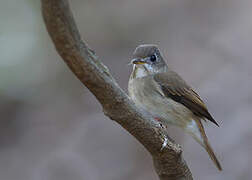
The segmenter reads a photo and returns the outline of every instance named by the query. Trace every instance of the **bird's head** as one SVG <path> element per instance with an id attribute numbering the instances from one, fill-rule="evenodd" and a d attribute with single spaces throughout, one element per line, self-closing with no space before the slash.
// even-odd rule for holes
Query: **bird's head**
<path id="1" fill-rule="evenodd" d="M 135 77 L 141 77 L 158 73 L 166 72 L 168 67 L 162 56 L 162 55 L 157 46 L 152 44 L 145 44 L 137 47 L 133 54 L 133 58 L 131 61 L 131 65 L 132 63 L 134 67 L 133 68 L 135 72 Z"/>

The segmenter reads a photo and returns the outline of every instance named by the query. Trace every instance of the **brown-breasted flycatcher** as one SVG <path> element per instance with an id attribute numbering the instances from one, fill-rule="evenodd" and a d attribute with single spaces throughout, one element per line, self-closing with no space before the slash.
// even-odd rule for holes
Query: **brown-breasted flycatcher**
<path id="1" fill-rule="evenodd" d="M 216 122 L 208 111 L 206 106 L 197 93 L 175 72 L 168 67 L 164 59 L 157 46 L 155 45 L 146 44 L 138 46 L 135 51 L 131 62 L 133 65 L 133 71 L 130 77 L 128 87 L 129 94 L 130 96 L 137 106 L 147 111 L 156 119 L 165 125 L 171 124 L 179 127 L 192 136 L 199 144 L 203 146 L 218 169 L 223 170 L 209 143 L 202 124 L 201 120 L 209 120 L 218 126 L 217 122 Z"/>

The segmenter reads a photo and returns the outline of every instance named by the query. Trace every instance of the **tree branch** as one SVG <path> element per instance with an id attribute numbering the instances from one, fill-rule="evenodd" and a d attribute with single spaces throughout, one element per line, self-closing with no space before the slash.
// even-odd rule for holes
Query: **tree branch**
<path id="1" fill-rule="evenodd" d="M 102 64 L 94 53 L 94 51 L 89 48 L 86 43 L 82 41 L 67 0 L 41 0 L 43 17 L 49 34 L 59 54 L 68 66 L 76 76 L 95 96 L 102 106 L 105 114 L 113 120 L 117 122 L 138 140 L 152 155 L 156 171 L 159 176 L 160 180 L 180 180 L 185 179 L 191 180 L 192 176 L 190 171 L 182 157 L 182 152 L 181 147 L 173 142 L 169 137 L 166 131 L 146 112 L 139 110 L 118 85 L 110 73 L 107 67 Z M 161 150 L 165 138 L 168 140 L 167 145 Z"/>

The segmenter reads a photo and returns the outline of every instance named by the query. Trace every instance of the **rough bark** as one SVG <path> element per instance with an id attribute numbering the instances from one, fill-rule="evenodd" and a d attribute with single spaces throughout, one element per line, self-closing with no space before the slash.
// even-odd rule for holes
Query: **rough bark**
<path id="1" fill-rule="evenodd" d="M 74 74 L 95 96 L 102 106 L 105 114 L 110 118 L 118 123 L 137 139 L 150 153 L 152 155 L 156 172 L 161 180 L 177 180 L 184 179 L 189 180 L 193 179 L 190 171 L 186 163 L 182 157 L 182 151 L 181 147 L 173 142 L 169 137 L 167 133 L 149 114 L 138 109 L 123 90 L 119 87 L 106 66 L 102 64 L 95 54 L 84 41 L 82 41 L 67 0 L 41 0 L 43 17 L 49 34 L 55 46 L 56 50 Z M 167 139 L 167 145 L 161 150 L 163 144 L 165 139 Z"/>

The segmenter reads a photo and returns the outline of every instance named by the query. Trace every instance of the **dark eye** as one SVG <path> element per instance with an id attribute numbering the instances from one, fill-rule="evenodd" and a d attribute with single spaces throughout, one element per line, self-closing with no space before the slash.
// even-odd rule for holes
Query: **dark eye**
<path id="1" fill-rule="evenodd" d="M 157 61 L 156 60 L 156 56 L 155 55 L 151 55 L 150 57 L 150 61 L 153 62 Z"/>

